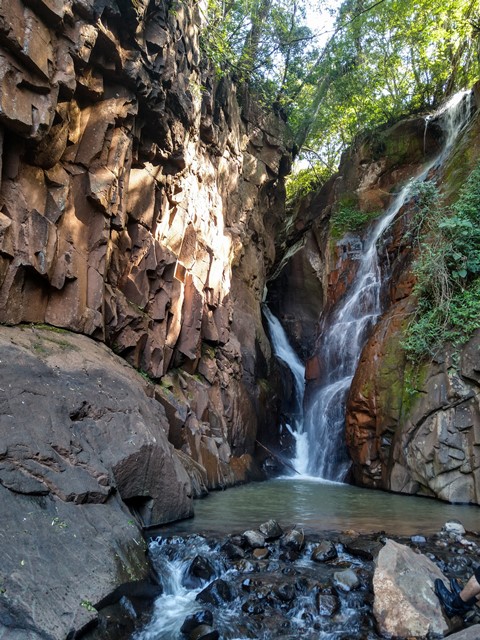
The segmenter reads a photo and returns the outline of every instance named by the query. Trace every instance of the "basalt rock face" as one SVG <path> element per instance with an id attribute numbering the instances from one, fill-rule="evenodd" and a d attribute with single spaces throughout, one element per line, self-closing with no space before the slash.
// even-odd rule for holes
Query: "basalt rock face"
<path id="1" fill-rule="evenodd" d="M 235 87 L 227 78 L 219 81 L 201 64 L 199 39 L 205 10 L 202 2 L 187 2 L 172 6 L 162 1 L 102 2 L 95 0 L 1 2 L 0 7 L 1 58 L 0 73 L 0 112 L 3 176 L 0 192 L 0 321 L 7 324 L 44 323 L 82 333 L 104 343 L 152 379 L 164 381 L 155 398 L 174 416 L 173 441 L 195 463 L 208 489 L 243 481 L 253 469 L 252 459 L 258 425 L 273 424 L 272 410 L 267 411 L 258 380 L 268 378 L 270 348 L 262 326 L 260 307 L 266 274 L 275 257 L 274 237 L 284 200 L 283 177 L 290 167 L 289 136 L 282 119 L 260 112 L 242 90 L 242 108 Z"/>
<path id="2" fill-rule="evenodd" d="M 447 501 L 480 503 L 480 486 L 479 479 L 480 459 L 477 451 L 480 431 L 479 374 L 480 334 L 476 333 L 464 348 L 456 352 L 447 345 L 435 360 L 414 365 L 406 360 L 401 344 L 403 331 L 416 306 L 412 294 L 413 279 L 410 271 L 411 251 L 405 239 L 408 212 L 392 226 L 384 254 L 392 268 L 386 300 L 387 310 L 364 348 L 350 392 L 346 420 L 346 437 L 353 464 L 352 472 L 356 483 L 365 486 L 440 498 Z M 472 122 L 443 170 L 439 183 L 448 200 L 454 200 L 460 187 L 478 161 L 478 144 L 480 137 L 480 123 L 478 117 Z"/>
<path id="3" fill-rule="evenodd" d="M 10 534 L 23 528 L 30 535 L 40 508 L 46 515 L 39 530 L 39 558 L 48 534 L 61 521 L 64 556 L 75 553 L 74 521 L 83 528 L 85 540 L 100 537 L 101 558 L 79 552 L 75 564 L 76 583 L 66 600 L 65 611 L 85 601 L 74 621 L 60 607 L 42 638 L 61 638 L 94 616 L 91 606 L 119 581 L 137 576 L 138 546 L 138 523 L 158 523 L 191 515 L 191 496 L 246 480 L 257 472 L 253 457 L 258 430 L 269 431 L 275 423 L 275 409 L 267 406 L 270 347 L 262 326 L 260 306 L 266 275 L 275 258 L 274 236 L 283 212 L 283 179 L 290 166 L 290 138 L 282 119 L 261 112 L 243 89 L 240 101 L 236 87 L 226 78 L 219 81 L 200 59 L 200 37 L 205 11 L 204 2 L 65 0 L 0 0 L 0 322 L 4 325 L 38 325 L 17 335 L 5 327 L 0 333 L 6 431 L 0 438 L 2 513 L 13 522 Z M 33 638 L 44 625 L 36 616 L 41 604 L 15 601 L 17 592 L 28 593 L 38 568 L 33 567 L 29 579 L 17 576 L 18 563 L 29 560 L 23 542 L 9 538 L 6 543 L 19 548 L 7 562 L 13 581 L 1 586 L 2 622 L 16 638 Z M 51 345 L 38 322 L 80 334 Z M 5 367 L 23 366 L 23 383 L 4 389 Z M 61 359 L 71 350 L 77 358 L 72 370 Z M 52 583 L 62 554 L 50 558 Z M 102 562 L 107 567 L 95 583 L 91 571 Z M 55 594 L 53 585 L 44 606 L 49 616 Z M 23 610 L 24 636 L 14 612 Z M 22 525 L 21 511 L 34 514 L 28 524 Z M 119 571 L 115 554 L 126 556 Z M 142 372 L 141 381 L 130 365 Z"/>

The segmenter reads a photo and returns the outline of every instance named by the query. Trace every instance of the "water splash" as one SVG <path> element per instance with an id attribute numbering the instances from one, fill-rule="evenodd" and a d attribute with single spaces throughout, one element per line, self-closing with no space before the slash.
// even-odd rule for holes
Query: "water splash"
<path id="1" fill-rule="evenodd" d="M 350 467 L 350 463 L 344 438 L 345 409 L 347 396 L 363 347 L 382 311 L 380 296 L 382 280 L 377 251 L 377 244 L 383 234 L 412 194 L 412 180 L 395 198 L 385 214 L 373 228 L 364 246 L 357 272 L 348 292 L 329 316 L 323 320 L 323 325 L 327 327 L 323 334 L 320 350 L 325 375 L 322 384 L 316 391 L 305 413 L 304 431 L 307 435 L 309 456 L 307 469 L 310 474 L 334 481 L 343 481 Z M 416 180 L 425 180 L 432 168 L 443 163 L 451 151 L 454 143 L 467 123 L 471 113 L 471 92 L 461 92 L 453 97 L 433 114 L 430 120 L 437 119 L 445 134 L 444 144 L 440 153 L 422 169 Z"/>

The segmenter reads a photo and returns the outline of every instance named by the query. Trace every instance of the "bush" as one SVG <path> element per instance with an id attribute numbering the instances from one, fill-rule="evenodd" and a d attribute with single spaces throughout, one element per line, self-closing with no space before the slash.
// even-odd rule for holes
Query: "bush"
<path id="1" fill-rule="evenodd" d="M 418 306 L 414 319 L 408 328 L 404 344 L 408 357 L 412 360 L 433 355 L 447 342 L 457 345 L 465 343 L 480 324 L 480 163 L 472 172 L 460 191 L 457 201 L 448 208 L 442 205 L 438 190 L 433 190 L 431 183 L 422 192 L 429 192 L 428 197 L 418 209 L 421 221 L 416 230 L 419 255 L 414 264 L 414 271 L 417 281 L 414 291 L 418 299 Z"/>
<path id="2" fill-rule="evenodd" d="M 341 203 L 333 214 L 330 221 L 330 234 L 333 239 L 338 239 L 342 237 L 348 232 L 356 232 L 362 229 L 368 223 L 379 215 L 379 211 L 369 212 L 363 212 L 351 205 Z"/>
<path id="3" fill-rule="evenodd" d="M 287 203 L 290 205 L 312 192 L 319 190 L 328 180 L 333 175 L 333 171 L 320 163 L 313 163 L 310 167 L 296 171 L 287 177 L 286 183 Z"/>

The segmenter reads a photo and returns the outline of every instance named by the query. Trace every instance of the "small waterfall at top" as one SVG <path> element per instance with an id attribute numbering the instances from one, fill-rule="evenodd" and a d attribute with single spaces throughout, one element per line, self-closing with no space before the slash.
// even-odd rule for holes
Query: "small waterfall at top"
<path id="1" fill-rule="evenodd" d="M 344 481 L 350 465 L 344 438 L 345 410 L 347 396 L 363 346 L 382 311 L 380 298 L 381 276 L 377 252 L 377 242 L 411 195 L 411 185 L 407 184 L 395 198 L 384 215 L 374 227 L 365 242 L 357 273 L 346 294 L 328 317 L 323 319 L 323 325 L 326 329 L 322 336 L 321 356 L 322 366 L 325 373 L 322 384 L 315 392 L 305 414 L 304 431 L 307 439 L 308 463 L 305 468 L 310 474 L 329 480 Z M 432 168 L 443 163 L 457 137 L 466 124 L 471 111 L 471 102 L 464 92 L 455 96 L 435 113 L 430 120 L 437 118 L 445 132 L 445 142 L 442 150 L 435 159 L 426 165 L 415 180 L 424 180 Z"/>
<path id="2" fill-rule="evenodd" d="M 305 367 L 293 349 L 279 320 L 272 313 L 265 304 L 263 307 L 263 313 L 268 323 L 273 350 L 276 357 L 283 362 L 290 370 L 293 376 L 295 388 L 295 406 L 292 415 L 292 425 L 287 425 L 295 440 L 296 448 L 295 458 L 292 462 L 293 467 L 301 474 L 307 473 L 308 458 L 307 441 L 303 428 L 303 402 L 305 386 Z"/>

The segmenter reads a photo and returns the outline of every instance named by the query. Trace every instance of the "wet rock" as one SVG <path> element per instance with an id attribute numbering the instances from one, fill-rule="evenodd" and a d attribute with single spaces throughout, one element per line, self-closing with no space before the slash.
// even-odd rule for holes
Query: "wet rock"
<path id="1" fill-rule="evenodd" d="M 258 560 L 263 560 L 267 558 L 270 554 L 270 550 L 267 548 L 258 548 L 254 549 L 252 554 L 255 559 Z"/>
<path id="2" fill-rule="evenodd" d="M 415 535 L 410 537 L 410 539 L 412 543 L 421 545 L 426 543 L 426 538 L 423 536 L 419 535 Z"/>
<path id="3" fill-rule="evenodd" d="M 340 589 L 344 591 L 350 591 L 357 588 L 360 584 L 359 580 L 355 571 L 351 569 L 346 569 L 346 570 L 335 572 L 333 576 L 333 581 L 335 586 Z"/>
<path id="4" fill-rule="evenodd" d="M 206 625 L 211 626 L 213 623 L 213 615 L 211 611 L 207 609 L 203 609 L 203 610 L 196 612 L 193 614 L 186 617 L 184 622 L 180 630 L 184 635 L 189 635 L 193 630 L 201 625 Z"/>
<path id="5" fill-rule="evenodd" d="M 465 535 L 465 529 L 461 522 L 457 521 L 447 521 L 442 528 L 442 532 L 446 533 L 453 536 L 461 536 Z"/>
<path id="6" fill-rule="evenodd" d="M 275 593 L 279 599 L 283 602 L 291 602 L 295 599 L 296 595 L 296 590 L 294 585 L 290 583 L 286 583 L 281 585 L 277 588 Z"/>
<path id="7" fill-rule="evenodd" d="M 389 539 L 377 557 L 373 583 L 375 597 L 374 604 L 374 614 L 381 632 L 387 635 L 402 637 L 416 636 L 423 637 L 429 635 L 443 637 L 450 630 L 450 624 L 442 613 L 433 587 L 434 579 L 439 578 L 447 581 L 437 566 L 422 554 L 416 553 L 404 545 L 399 544 Z"/>
<path id="8" fill-rule="evenodd" d="M 235 564 L 237 570 L 241 573 L 251 573 L 255 571 L 255 567 L 249 560 L 243 559 L 244 560 L 237 561 Z"/>
<path id="9" fill-rule="evenodd" d="M 318 545 L 314 549 L 311 556 L 311 559 L 316 562 L 325 562 L 337 558 L 338 554 L 335 546 L 331 541 L 324 540 Z"/>
<path id="10" fill-rule="evenodd" d="M 188 588 L 194 588 L 199 586 L 203 582 L 211 579 L 215 574 L 215 569 L 211 562 L 208 559 L 201 556 L 196 556 L 192 561 L 185 574 L 183 584 Z"/>
<path id="11" fill-rule="evenodd" d="M 305 538 L 303 531 L 292 529 L 281 541 L 281 546 L 285 549 L 293 551 L 299 552 L 303 549 Z"/>
<path id="12" fill-rule="evenodd" d="M 319 593 L 317 596 L 317 608 L 319 616 L 327 617 L 331 617 L 338 611 L 339 607 L 339 600 L 337 596 L 330 594 Z"/>
<path id="13" fill-rule="evenodd" d="M 272 519 L 264 523 L 259 526 L 259 531 L 262 533 L 266 540 L 272 540 L 280 538 L 283 535 L 283 531 L 277 521 Z"/>
<path id="14" fill-rule="evenodd" d="M 231 541 L 227 541 L 227 542 L 223 544 L 221 548 L 221 552 L 225 554 L 230 560 L 237 560 L 245 558 L 245 552 L 239 545 L 235 544 Z"/>
<path id="15" fill-rule="evenodd" d="M 265 536 L 258 531 L 249 530 L 242 533 L 249 547 L 253 548 L 251 549 L 264 548 L 265 546 Z"/>
<path id="16" fill-rule="evenodd" d="M 188 636 L 188 640 L 218 640 L 220 636 L 219 632 L 208 625 L 201 625 L 192 630 Z"/>
<path id="17" fill-rule="evenodd" d="M 364 560 L 373 560 L 377 555 L 383 545 L 379 541 L 375 540 L 358 538 L 348 541 L 344 541 L 344 550 L 351 555 L 358 557 Z"/>
<path id="18" fill-rule="evenodd" d="M 202 602 L 218 606 L 226 602 L 230 602 L 234 599 L 234 595 L 230 586 L 227 582 L 222 579 L 216 579 L 202 591 L 197 595 L 196 600 Z"/>
<path id="19" fill-rule="evenodd" d="M 254 599 L 249 599 L 242 604 L 242 611 L 251 615 L 259 615 L 264 613 L 265 607 L 256 600 Z"/>

